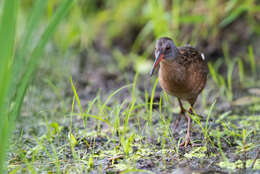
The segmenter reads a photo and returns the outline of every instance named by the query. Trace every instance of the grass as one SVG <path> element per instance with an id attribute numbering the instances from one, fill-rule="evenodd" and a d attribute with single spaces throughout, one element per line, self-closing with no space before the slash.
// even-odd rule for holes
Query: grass
<path id="1" fill-rule="evenodd" d="M 218 168 L 228 169 L 243 168 L 246 161 L 246 166 L 252 165 L 252 157 L 246 158 L 249 152 L 258 148 L 257 143 L 252 137 L 259 136 L 257 133 L 253 136 L 253 131 L 245 131 L 250 129 L 258 132 L 259 127 L 251 127 L 252 120 L 246 124 L 241 122 L 246 120 L 246 118 L 257 119 L 258 115 L 251 115 L 247 117 L 242 116 L 236 117 L 234 113 L 228 112 L 218 116 L 218 103 L 213 103 L 205 109 L 208 110 L 206 121 L 199 120 L 195 114 L 193 126 L 195 135 L 192 141 L 202 141 L 202 146 L 191 148 L 187 151 L 178 148 L 178 145 L 185 134 L 184 127 L 178 129 L 179 133 L 172 134 L 170 126 L 174 119 L 168 116 L 172 114 L 171 105 L 166 103 L 163 94 L 158 102 L 154 97 L 150 100 L 143 101 L 139 90 L 136 85 L 140 83 L 140 76 L 136 75 L 134 79 L 133 84 L 125 86 L 113 91 L 104 98 L 98 96 L 84 105 L 75 86 L 71 81 L 72 90 L 74 95 L 71 99 L 72 105 L 71 112 L 63 111 L 72 118 L 66 123 L 50 122 L 49 118 L 45 124 L 49 131 L 45 133 L 41 137 L 30 140 L 35 146 L 32 157 L 28 158 L 28 153 L 20 160 L 19 169 L 10 166 L 9 171 L 23 170 L 32 172 L 49 171 L 57 173 L 62 172 L 73 172 L 78 173 L 94 171 L 114 171 L 129 172 L 133 171 L 148 172 L 158 172 L 158 168 L 165 166 L 164 170 L 169 170 L 167 166 L 176 164 L 173 160 L 193 160 L 197 158 L 203 161 L 211 161 L 218 160 Z M 126 99 L 118 103 L 118 97 L 120 93 L 128 93 L 132 100 Z M 231 153 L 235 155 L 240 153 L 244 154 L 237 161 L 229 157 Z M 155 96 L 155 90 L 158 78 L 151 89 L 151 95 Z M 144 161 L 144 169 L 136 168 L 140 161 Z M 70 117 L 60 116 L 60 120 L 66 120 Z M 51 103 L 55 103 L 59 98 L 59 94 Z M 198 139 L 200 130 L 204 138 Z M 157 167 L 149 169 L 148 165 L 154 165 Z M 259 162 L 257 162 L 254 169 L 258 169 Z M 152 108 L 159 105 L 158 111 Z M 156 160 L 154 164 L 148 159 Z M 223 155 L 218 157 L 218 152 Z M 238 126 L 243 126 L 242 130 Z M 102 162 L 105 158 L 107 162 Z M 26 166 L 21 165 L 25 162 Z M 141 118 L 137 115 L 143 115 Z M 48 154 L 42 156 L 39 154 Z"/>
<path id="2" fill-rule="evenodd" d="M 0 66 L 0 82 L 1 86 L 0 91 L 0 110 L 1 114 L 0 131 L 0 136 L 1 142 L 0 149 L 0 172 L 3 173 L 5 169 L 4 168 L 6 157 L 11 130 L 13 126 L 12 120 L 15 118 L 10 118 L 10 120 L 9 120 L 7 115 L 9 111 L 6 110 L 7 105 L 9 101 L 7 101 L 9 92 L 8 90 L 11 77 L 11 69 L 9 65 L 12 64 L 13 58 L 13 54 L 16 23 L 18 2 L 12 1 L 4 1 L 3 8 L 3 13 L 1 17 L 0 38 L 2 38 L 6 40 L 5 44 L 2 43 L 0 46 L 1 54 L 1 60 L 2 62 Z"/>
<path id="3" fill-rule="evenodd" d="M 15 20 L 9 20 L 10 14 L 1 16 L 10 23 L 5 30 L 0 28 L 0 36 L 9 41 L 7 45 L 0 44 L 0 50 L 5 51 L 0 56 L 7 59 L 0 64 L 1 96 L 6 96 L 6 103 L 0 96 L 0 111 L 9 124 L 17 123 L 12 139 L 8 143 L 12 130 L 7 128 L 6 122 L 1 121 L 1 135 L 9 150 L 8 157 L 0 151 L 1 167 L 7 159 L 6 171 L 10 173 L 129 173 L 166 173 L 175 172 L 181 168 L 191 168 L 195 171 L 208 169 L 227 173 L 233 170 L 237 172 L 253 165 L 253 170 L 259 170 L 260 162 L 256 155 L 259 150 L 259 103 L 253 101 L 260 94 L 248 92 L 251 88 L 259 87 L 259 62 L 255 42 L 249 40 L 245 45 L 240 37 L 241 33 L 235 33 L 233 26 L 240 22 L 248 22 L 245 31 L 250 30 L 249 33 L 259 33 L 255 17 L 258 7 L 255 0 L 247 0 L 242 2 L 235 0 L 220 3 L 214 0 L 190 2 L 175 0 L 170 5 L 168 1 L 121 1 L 116 3 L 112 0 L 103 1 L 99 4 L 94 1 L 78 1 L 71 7 L 73 1 L 51 1 L 37 0 L 30 12 L 16 11 L 18 7 L 24 10 L 24 6 L 12 6 L 12 15 L 31 16 L 25 26 L 25 33 L 16 40 L 14 32 L 9 25 L 16 24 Z M 209 62 L 210 75 L 206 88 L 194 107 L 197 114 L 192 116 L 192 141 L 202 145 L 198 147 L 178 148 L 186 132 L 186 122 L 184 118 L 176 132 L 172 132 L 172 124 L 178 116 L 179 108 L 176 100 L 159 91 L 158 79 L 148 77 L 148 70 L 151 65 L 155 38 L 165 35 L 173 37 L 177 45 L 190 44 L 199 46 L 209 54 L 206 58 L 212 60 L 210 56 L 214 56 L 207 44 L 222 54 L 217 54 L 216 60 Z M 237 48 L 233 54 L 233 46 L 237 38 L 244 49 Z M 39 40 L 35 39 L 43 26 L 47 26 Z M 254 102 L 245 101 L 244 96 L 248 97 Z M 14 115 L 16 119 L 7 120 L 10 115 Z M 86 60 L 86 66 L 77 58 Z M 84 72 L 78 72 L 78 63 Z M 66 21 L 60 22 L 66 13 Z M 14 75 L 8 67 L 14 68 Z M 9 49 L 3 48 L 9 44 Z M 7 112 L 4 108 L 11 108 Z M 4 7 L 1 13 L 5 14 Z M 10 33 L 1 33 L 2 30 Z"/>
<path id="4" fill-rule="evenodd" d="M 224 60 L 223 62 L 220 58 L 214 67 L 210 61 L 209 64 L 209 71 L 212 78 L 216 84 L 220 89 L 221 94 L 225 96 L 226 96 L 227 100 L 231 102 L 233 101 L 233 90 L 232 92 L 233 86 L 232 88 L 233 83 L 233 79 L 237 78 L 241 79 L 240 80 L 241 85 L 246 86 L 247 81 L 245 80 L 244 63 L 243 59 L 241 58 L 236 58 L 230 59 L 229 57 L 227 48 L 224 48 L 223 53 L 224 51 Z M 252 50 L 252 47 L 249 47 L 249 57 L 251 69 L 252 70 L 251 74 L 254 78 L 256 76 L 255 65 L 255 61 L 254 54 Z M 227 71 L 225 75 L 219 73 L 220 66 L 224 64 L 226 67 Z M 238 69 L 238 78 L 237 75 L 233 75 L 235 69 Z"/>
<path id="5" fill-rule="evenodd" d="M 38 59 L 39 59 L 47 42 L 50 38 L 58 24 L 64 16 L 70 7 L 71 1 L 63 1 L 63 3 L 57 11 L 39 40 L 36 44 L 30 56 L 29 60 L 25 60 L 25 55 L 28 56 L 29 52 L 28 50 L 33 32 L 36 28 L 38 20 L 44 6 L 44 1 L 38 0 L 35 4 L 34 8 L 32 11 L 31 18 L 28 23 L 28 27 L 26 28 L 24 41 L 21 45 L 21 50 L 15 53 L 15 44 L 16 28 L 18 28 L 16 25 L 19 3 L 18 1 L 3 1 L 3 6 L 0 31 L 0 38 L 6 41 L 6 42 L 0 45 L 2 64 L 1 62 L 0 80 L 1 84 L 0 103 L 1 120 L 0 125 L 0 137 L 1 141 L 0 152 L 0 172 L 5 174 L 6 170 L 5 164 L 10 136 L 15 125 L 15 121 L 19 115 L 25 94 L 30 81 L 37 66 Z M 22 73 L 21 79 L 17 78 Z M 14 58 L 17 53 L 18 57 Z M 33 170 L 32 173 L 36 173 Z"/>

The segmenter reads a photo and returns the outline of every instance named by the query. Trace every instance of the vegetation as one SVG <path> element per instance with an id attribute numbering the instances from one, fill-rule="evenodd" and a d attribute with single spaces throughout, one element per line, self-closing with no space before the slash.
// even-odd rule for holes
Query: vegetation
<path id="1" fill-rule="evenodd" d="M 1 119 L 0 126 L 0 137 L 1 141 L 0 150 L 0 171 L 1 173 L 5 172 L 5 161 L 9 143 L 10 135 L 14 126 L 14 123 L 21 110 L 21 106 L 30 80 L 36 68 L 36 64 L 43 51 L 44 47 L 57 26 L 68 10 L 72 2 L 68 1 L 64 1 L 51 20 L 49 24 L 39 40 L 35 45 L 30 56 L 29 48 L 32 38 L 32 34 L 36 27 L 43 8 L 45 3 L 43 0 L 38 0 L 33 8 L 31 16 L 27 25 L 25 28 L 25 37 L 23 39 L 20 50 L 17 53 L 17 57 L 13 58 L 14 56 L 15 39 L 16 35 L 18 7 L 20 2 L 11 0 L 12 1 L 4 1 L 0 29 L 0 38 L 5 41 L 0 46 L 1 57 L 2 63 L 1 62 L 0 83 L 1 81 L 0 106 Z M 28 59 L 24 58 L 29 55 Z"/>
<path id="2" fill-rule="evenodd" d="M 259 23 L 260 4 L 255 0 L 204 1 L 156 0 L 102 0 L 92 1 L 80 0 L 76 1 L 64 0 L 27 0 L 23 1 L 5 0 L 1 3 L 0 38 L 6 42 L 0 43 L 0 117 L 0 172 L 17 173 L 167 173 L 175 172 L 220 173 L 250 172 L 260 170 L 259 150 L 260 136 L 260 70 L 260 57 L 258 49 L 260 28 Z M 198 147 L 178 148 L 185 133 L 186 121 L 182 120 L 176 132 L 172 132 L 172 124 L 180 113 L 177 101 L 161 91 L 157 77 L 150 78 L 148 74 L 152 66 L 155 41 L 160 36 L 172 37 L 178 46 L 188 44 L 193 45 L 205 54 L 210 72 L 207 85 L 195 106 L 196 114 L 192 115 L 192 140 Z"/>

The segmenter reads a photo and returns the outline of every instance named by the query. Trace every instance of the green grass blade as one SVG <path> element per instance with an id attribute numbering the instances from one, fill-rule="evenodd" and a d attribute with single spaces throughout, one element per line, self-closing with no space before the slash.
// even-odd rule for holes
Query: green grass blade
<path id="1" fill-rule="evenodd" d="M 212 78 L 217 85 L 219 85 L 218 76 L 218 75 L 213 66 L 212 63 L 209 62 L 208 65 L 209 71 L 212 77 Z"/>
<path id="2" fill-rule="evenodd" d="M 105 113 L 104 110 L 106 106 L 113 96 L 114 96 L 122 90 L 129 87 L 133 85 L 134 84 L 127 84 L 129 85 L 125 85 L 121 87 L 115 91 L 110 95 L 109 96 L 104 103 L 101 108 L 101 110 L 104 114 Z"/>
<path id="3" fill-rule="evenodd" d="M 5 41 L 0 43 L 0 62 L 1 60 L 0 67 L 0 110 L 2 110 L 4 101 L 5 99 L 6 91 L 8 90 L 9 80 L 10 80 L 11 68 L 10 68 L 12 64 L 14 52 L 15 37 L 15 33 L 18 4 L 19 3 L 14 0 L 10 0 L 10 1 L 5 0 L 3 3 L 3 11 L 1 19 L 0 30 L 0 39 Z"/>
<path id="4" fill-rule="evenodd" d="M 244 80 L 245 79 L 244 66 L 242 59 L 238 59 L 239 76 L 240 82 L 241 84 Z"/>
<path id="5" fill-rule="evenodd" d="M 109 121 L 105 119 L 100 118 L 99 116 L 88 114 L 83 113 L 82 115 L 85 116 L 87 116 L 98 120 L 103 122 L 107 124 L 111 127 L 112 127 L 111 123 Z M 73 116 L 81 115 L 81 113 L 72 113 L 72 117 Z"/>
<path id="6" fill-rule="evenodd" d="M 231 100 L 232 102 L 233 97 L 232 86 L 232 74 L 235 67 L 235 63 L 237 62 L 230 62 L 228 65 L 227 80 L 227 86 L 228 92 L 227 90 L 228 96 L 227 96 L 230 102 Z"/>
<path id="7" fill-rule="evenodd" d="M 249 46 L 248 49 L 249 53 L 249 57 L 251 69 L 253 75 L 257 74 L 256 73 L 256 67 L 254 55 L 252 46 Z"/>
<path id="8" fill-rule="evenodd" d="M 75 101 L 76 99 L 75 95 L 74 95 L 71 108 L 70 121 L 70 129 L 69 129 L 71 134 L 72 131 L 72 115 L 73 117 L 72 113 L 74 112 Z"/>
<path id="9" fill-rule="evenodd" d="M 153 87 L 151 96 L 150 100 L 150 104 L 149 109 L 150 113 L 149 117 L 150 116 L 149 120 L 151 121 L 152 117 L 153 103 L 155 92 L 155 90 L 159 81 L 159 78 L 157 78 L 155 82 Z"/>
<path id="10" fill-rule="evenodd" d="M 204 131 L 205 129 L 204 137 L 206 145 L 207 148 L 208 143 L 208 139 L 211 143 L 213 147 L 214 145 L 214 144 L 210 138 L 209 135 L 208 130 L 209 132 L 209 125 L 208 127 L 209 120 L 212 114 L 212 112 L 215 106 L 216 102 L 216 99 L 212 104 L 210 108 L 209 112 L 207 116 Z"/>
<path id="11" fill-rule="evenodd" d="M 242 15 L 243 13 L 247 11 L 249 7 L 246 5 L 244 4 L 240 6 L 239 7 L 234 9 L 229 16 L 228 16 L 220 23 L 220 27 L 223 28 L 225 27 L 234 21 Z"/>
<path id="12" fill-rule="evenodd" d="M 16 78 L 12 78 L 12 91 L 10 91 L 11 95 L 14 95 L 16 87 L 17 87 L 19 82 L 19 78 L 21 78 L 22 73 L 21 73 L 26 61 L 25 62 L 24 58 L 27 53 L 28 55 L 29 47 L 31 44 L 33 32 L 36 28 L 39 22 L 43 12 L 46 5 L 47 0 L 37 0 L 32 10 L 31 14 L 29 18 L 28 23 L 26 26 L 23 40 L 21 44 L 21 47 L 18 52 L 18 55 L 15 60 L 14 65 L 12 69 L 12 76 Z"/>
<path id="13" fill-rule="evenodd" d="M 14 112 L 13 117 L 16 117 L 20 111 L 20 110 L 24 95 L 28 86 L 30 80 L 36 68 L 36 66 L 40 56 L 42 53 L 47 42 L 50 38 L 54 32 L 56 28 L 62 19 L 64 18 L 71 6 L 74 1 L 68 0 L 64 0 L 51 20 L 45 31 L 42 35 L 41 38 L 34 49 L 31 56 L 29 63 L 26 68 L 27 70 L 24 75 L 21 81 L 21 84 L 17 90 L 17 94 L 16 103 L 17 103 L 14 110 L 12 111 Z"/>
<path id="14" fill-rule="evenodd" d="M 16 60 L 17 67 L 16 65 L 14 69 L 14 70 L 18 72 L 19 72 L 16 68 L 20 68 L 20 66 L 19 66 L 25 55 L 28 51 L 29 45 L 30 47 L 33 32 L 36 28 L 39 22 L 43 12 L 44 12 L 44 8 L 46 5 L 47 0 L 37 0 L 37 1 L 34 6 L 31 13 L 28 24 L 25 30 L 25 36 L 22 43 L 21 49 L 19 49 L 19 54 Z M 20 62 L 17 62 L 18 61 Z"/>
<path id="15" fill-rule="evenodd" d="M 14 0 L 6 0 L 1 4 L 3 5 L 2 12 L 0 22 L 1 20 L 0 27 L 0 39 L 5 41 L 0 43 L 0 62 L 1 60 L 0 67 L 0 141 L 1 139 L 0 148 L 0 173 L 5 173 L 6 169 L 5 161 L 6 157 L 6 153 L 8 149 L 8 141 L 10 136 L 12 125 L 9 121 L 7 114 L 8 112 L 5 107 L 8 101 L 7 94 L 9 89 L 9 85 L 11 76 L 11 68 L 13 60 L 15 43 L 16 27 L 18 8 L 18 1 Z"/>
<path id="16" fill-rule="evenodd" d="M 76 89 L 72 80 L 72 78 L 70 79 L 72 90 L 73 88 L 74 95 L 76 98 L 78 105 L 79 105 L 80 113 L 84 113 L 81 111 L 83 111 L 79 98 L 78 94 L 77 93 Z"/>
<path id="17" fill-rule="evenodd" d="M 5 40 L 4 44 L 0 44 L 0 58 L 1 62 L 0 67 L 0 112 L 2 117 L 0 124 L 0 137 L 1 141 L 0 148 L 0 172 L 4 174 L 5 168 L 5 164 L 6 152 L 8 148 L 8 140 L 10 136 L 12 129 L 14 125 L 14 121 L 20 112 L 24 96 L 30 80 L 32 76 L 39 58 L 42 53 L 47 42 L 50 38 L 54 32 L 57 26 L 61 20 L 67 13 L 70 8 L 73 1 L 69 0 L 64 0 L 61 5 L 58 9 L 36 46 L 32 53 L 29 63 L 25 68 L 26 72 L 20 82 L 14 99 L 13 100 L 13 106 L 10 111 L 3 110 L 5 103 L 10 102 L 9 90 L 14 90 L 10 84 L 10 80 L 12 76 L 11 72 L 13 63 L 14 48 L 15 40 L 16 18 L 17 20 L 18 1 L 14 0 L 5 0 L 3 6 L 3 11 L 1 20 L 0 35 L 1 39 Z M 28 39 L 25 43 L 25 47 L 27 47 L 26 44 L 28 44 L 31 33 L 27 34 Z M 36 23 L 28 27 L 32 27 L 30 33 L 33 29 Z M 23 53 L 25 56 L 26 51 L 21 54 L 23 59 Z M 10 115 L 7 117 L 8 111 Z M 40 17 L 37 15 L 36 19 Z M 18 64 L 19 67 L 19 61 Z"/>

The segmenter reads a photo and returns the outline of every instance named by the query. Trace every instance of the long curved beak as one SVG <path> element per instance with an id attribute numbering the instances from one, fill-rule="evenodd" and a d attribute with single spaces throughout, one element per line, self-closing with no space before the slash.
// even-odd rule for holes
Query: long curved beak
<path id="1" fill-rule="evenodd" d="M 157 67 L 160 62 L 164 57 L 164 53 L 163 55 L 162 51 L 159 51 L 159 52 L 156 58 L 152 67 L 152 69 L 150 73 L 150 76 L 152 76 L 156 67 Z"/>

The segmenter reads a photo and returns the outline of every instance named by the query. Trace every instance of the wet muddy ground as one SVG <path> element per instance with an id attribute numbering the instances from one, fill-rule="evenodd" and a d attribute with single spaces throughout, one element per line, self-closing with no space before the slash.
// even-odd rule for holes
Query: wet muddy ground
<path id="1" fill-rule="evenodd" d="M 153 84 L 155 80 L 145 75 L 139 75 L 136 82 L 135 94 L 132 93 L 132 86 L 120 91 L 105 102 L 111 93 L 123 85 L 134 82 L 134 73 L 128 73 L 128 79 L 124 79 L 118 74 L 106 72 L 100 68 L 94 71 L 89 69 L 86 76 L 74 74 L 73 80 L 77 90 L 81 106 L 75 101 L 74 111 L 70 110 L 73 102 L 73 92 L 68 81 L 64 85 L 66 90 L 62 92 L 63 97 L 61 102 L 58 94 L 54 92 L 48 84 L 44 83 L 42 90 L 48 94 L 39 99 L 35 98 L 29 101 L 24 111 L 17 129 L 16 134 L 20 134 L 20 138 L 15 139 L 16 144 L 12 147 L 13 151 L 9 155 L 9 169 L 15 169 L 18 165 L 21 172 L 28 165 L 33 165 L 36 170 L 44 170 L 57 173 L 57 164 L 62 172 L 77 173 L 189 173 L 258 173 L 260 169 L 260 160 L 255 157 L 259 153 L 260 133 L 260 108 L 259 101 L 254 99 L 259 97 L 259 88 L 251 87 L 241 89 L 241 93 L 235 94 L 233 103 L 227 102 L 226 98 L 220 94 L 213 81 L 209 78 L 207 86 L 197 102 L 195 109 L 199 117 L 194 116 L 192 128 L 192 141 L 199 145 L 194 147 L 181 148 L 177 146 L 186 134 L 186 120 L 183 118 L 175 133 L 172 125 L 177 117 L 179 110 L 176 99 L 165 96 L 158 85 L 157 86 L 152 107 L 152 113 L 150 121 L 150 101 L 152 93 Z M 211 105 L 216 101 L 209 119 L 206 139 L 202 127 L 205 128 L 207 118 Z M 83 109 L 82 113 L 88 113 L 108 121 L 106 122 L 90 116 L 86 119 L 80 112 L 80 107 Z M 28 97 L 37 96 L 38 90 L 31 86 Z M 254 169 L 249 168 L 255 159 Z M 101 110 L 102 106 L 106 115 L 102 115 Z M 130 116 L 125 126 L 126 115 Z M 254 82 L 259 85 L 259 78 Z M 42 112 L 35 111 L 42 107 Z M 242 137 L 244 131 L 247 137 Z M 24 158 L 28 163 L 23 164 Z M 32 114 L 35 118 L 29 118 Z M 199 122 L 194 121 L 199 118 Z"/>

